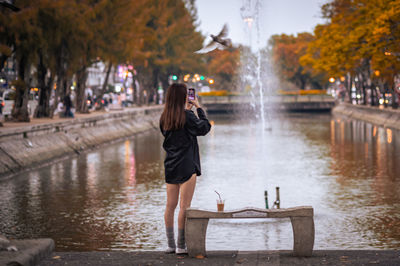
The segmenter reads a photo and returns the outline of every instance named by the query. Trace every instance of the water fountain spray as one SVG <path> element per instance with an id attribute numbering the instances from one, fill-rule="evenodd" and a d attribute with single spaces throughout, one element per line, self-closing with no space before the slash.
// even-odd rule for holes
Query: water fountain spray
<path id="1" fill-rule="evenodd" d="M 256 72 L 255 74 L 256 84 L 255 84 L 258 89 L 259 96 L 256 100 L 256 96 L 253 91 L 250 91 L 254 104 L 252 104 L 254 110 L 256 111 L 256 102 L 259 102 L 259 113 L 262 126 L 262 136 L 265 130 L 271 130 L 271 123 L 268 113 L 266 116 L 266 111 L 264 101 L 264 91 L 261 74 L 262 68 L 262 64 L 261 57 L 262 57 L 260 45 L 260 16 L 261 4 L 260 0 L 253 1 L 251 0 L 245 0 L 243 5 L 241 9 L 241 15 L 243 20 L 247 25 L 247 29 L 249 33 L 249 43 L 252 48 L 252 39 L 251 35 L 253 23 L 255 22 L 256 38 L 256 46 L 257 50 L 256 57 Z M 266 126 L 266 117 L 268 121 L 268 129 Z M 244 74 L 248 75 L 248 69 Z"/>
<path id="2" fill-rule="evenodd" d="M 264 132 L 265 128 L 266 130 L 265 124 L 265 120 L 264 99 L 264 92 L 262 83 L 261 78 L 261 59 L 260 38 L 260 22 L 259 11 L 261 7 L 260 1 L 258 0 L 257 0 L 255 6 L 256 29 L 257 35 L 256 37 L 257 41 L 257 46 L 258 50 L 257 55 L 257 83 L 259 91 L 260 109 L 261 118 L 262 126 L 262 131 Z"/>

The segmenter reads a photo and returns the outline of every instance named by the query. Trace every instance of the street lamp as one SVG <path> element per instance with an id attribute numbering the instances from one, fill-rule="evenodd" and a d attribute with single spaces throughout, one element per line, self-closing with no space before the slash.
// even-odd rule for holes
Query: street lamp
<path id="1" fill-rule="evenodd" d="M 335 81 L 335 78 L 331 77 L 330 79 L 329 77 L 329 82 L 332 83 L 336 82 Z"/>
<path id="2" fill-rule="evenodd" d="M 187 82 L 189 80 L 190 76 L 190 74 L 186 74 L 184 77 L 184 81 Z"/>

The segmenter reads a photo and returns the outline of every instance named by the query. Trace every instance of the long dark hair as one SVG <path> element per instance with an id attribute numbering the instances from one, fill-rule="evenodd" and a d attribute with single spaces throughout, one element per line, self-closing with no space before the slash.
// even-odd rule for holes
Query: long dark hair
<path id="1" fill-rule="evenodd" d="M 168 87 L 166 94 L 166 99 L 164 109 L 162 114 L 160 118 L 160 124 L 163 130 L 167 131 L 168 130 L 177 130 L 183 128 L 186 118 L 185 112 L 185 108 L 187 93 L 187 88 L 185 84 L 179 83 L 174 83 Z"/>

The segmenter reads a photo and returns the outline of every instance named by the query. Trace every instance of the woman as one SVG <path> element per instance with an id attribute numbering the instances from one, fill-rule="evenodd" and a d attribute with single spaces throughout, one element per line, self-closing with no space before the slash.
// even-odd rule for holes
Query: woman
<path id="1" fill-rule="evenodd" d="M 165 138 L 163 143 L 163 147 L 166 152 L 166 157 L 164 162 L 167 193 L 167 202 L 164 217 L 168 242 L 167 254 L 175 252 L 178 254 L 187 253 L 186 248 L 184 232 L 185 224 L 185 210 L 190 207 L 196 183 L 196 177 L 201 175 L 199 150 L 196 136 L 205 136 L 210 130 L 211 126 L 197 100 L 189 101 L 187 95 L 187 88 L 185 84 L 172 84 L 168 89 L 166 95 L 166 101 L 164 109 L 160 119 L 160 126 L 161 132 Z M 178 202 L 179 194 L 180 196 L 180 209 L 178 217 L 178 244 L 176 249 L 174 237 L 174 212 Z M 194 105 L 197 110 L 198 118 L 191 109 Z"/>

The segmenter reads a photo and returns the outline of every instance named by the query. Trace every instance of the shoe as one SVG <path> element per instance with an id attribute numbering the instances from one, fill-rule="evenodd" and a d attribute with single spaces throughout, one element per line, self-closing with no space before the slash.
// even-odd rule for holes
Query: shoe
<path id="1" fill-rule="evenodd" d="M 188 253 L 186 248 L 182 249 L 180 248 L 176 248 L 176 249 L 175 253 L 178 254 L 187 254 Z"/>
<path id="2" fill-rule="evenodd" d="M 166 254 L 170 254 L 175 253 L 175 248 L 167 247 L 167 249 L 165 251 Z"/>

